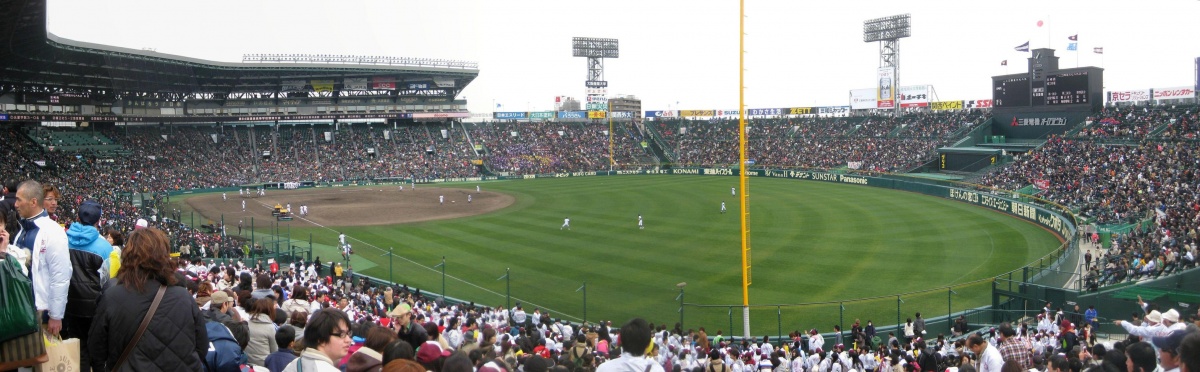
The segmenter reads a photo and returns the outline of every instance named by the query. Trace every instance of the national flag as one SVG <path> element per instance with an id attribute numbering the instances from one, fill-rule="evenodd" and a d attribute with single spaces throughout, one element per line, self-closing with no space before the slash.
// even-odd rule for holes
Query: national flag
<path id="1" fill-rule="evenodd" d="M 1029 41 L 1026 42 L 1014 48 L 1016 51 L 1023 52 L 1028 52 L 1029 50 Z"/>
<path id="2" fill-rule="evenodd" d="M 1067 47 L 1067 50 L 1070 51 L 1077 51 L 1077 43 L 1069 43 Z"/>
<path id="3" fill-rule="evenodd" d="M 498 108 L 502 107 L 502 104 L 498 103 L 496 105 L 497 109 Z"/>
<path id="4" fill-rule="evenodd" d="M 1092 49 L 1095 54 L 1103 54 L 1103 47 L 1096 47 Z"/>
<path id="5" fill-rule="evenodd" d="M 1007 60 L 1002 60 L 1001 64 L 999 65 L 1003 66 L 1007 66 Z"/>
<path id="6" fill-rule="evenodd" d="M 1068 40 L 1071 41 L 1077 41 L 1078 39 L 1078 34 L 1074 35 L 1068 36 Z"/>

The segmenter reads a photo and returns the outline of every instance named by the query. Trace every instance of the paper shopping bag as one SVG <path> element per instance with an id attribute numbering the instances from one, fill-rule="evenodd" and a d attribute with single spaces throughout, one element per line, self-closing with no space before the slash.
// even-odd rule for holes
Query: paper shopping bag
<path id="1" fill-rule="evenodd" d="M 79 339 L 75 338 L 64 340 L 56 336 L 52 336 L 46 339 L 46 350 L 49 360 L 38 367 L 37 371 L 42 372 L 76 372 L 80 371 L 80 343 Z"/>

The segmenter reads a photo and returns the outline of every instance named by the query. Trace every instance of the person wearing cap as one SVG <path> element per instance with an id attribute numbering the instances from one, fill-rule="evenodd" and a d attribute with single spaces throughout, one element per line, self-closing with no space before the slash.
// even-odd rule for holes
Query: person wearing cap
<path id="1" fill-rule="evenodd" d="M 451 355 L 450 351 L 442 348 L 440 344 L 436 341 L 430 340 L 420 344 L 416 351 L 416 360 L 429 371 L 438 371 L 445 359 Z"/>
<path id="2" fill-rule="evenodd" d="M 430 338 L 423 326 L 417 326 L 413 324 L 413 316 L 411 306 L 406 303 L 400 303 L 387 314 L 391 317 L 390 327 L 397 332 L 397 337 L 401 340 L 407 341 L 411 345 L 421 346 Z"/>
<path id="3" fill-rule="evenodd" d="M 79 338 L 81 345 L 87 345 L 88 335 L 99 298 L 109 278 L 109 258 L 114 247 L 106 240 L 101 238 L 96 226 L 102 215 L 101 205 L 93 201 L 85 201 L 78 208 L 78 222 L 72 223 L 66 233 L 68 241 L 69 255 L 73 269 L 67 293 L 67 303 L 65 309 L 65 321 L 64 335 L 68 338 Z M 87 348 L 80 348 L 81 365 L 89 365 Z"/>
<path id="4" fill-rule="evenodd" d="M 1146 340 L 1166 330 L 1165 326 L 1161 324 L 1162 320 L 1162 314 L 1157 310 L 1151 310 L 1145 317 L 1145 324 L 1138 326 L 1130 322 L 1119 320 L 1114 321 L 1115 324 L 1122 327 L 1131 335 L 1141 337 Z"/>
<path id="5" fill-rule="evenodd" d="M 1181 323 L 1179 317 L 1180 315 L 1176 309 L 1169 309 L 1168 311 L 1162 314 L 1162 324 L 1165 329 L 1161 332 L 1158 335 L 1177 330 L 1185 330 L 1187 323 Z"/>
<path id="6" fill-rule="evenodd" d="M 1172 331 L 1163 335 L 1154 337 L 1151 340 L 1153 345 L 1158 352 L 1159 364 L 1159 368 L 1164 372 L 1179 372 L 1181 359 L 1180 347 L 1188 331 L 1181 329 Z"/>
<path id="7" fill-rule="evenodd" d="M 650 350 L 652 329 L 644 319 L 634 317 L 620 328 L 620 341 L 622 345 L 622 353 L 620 357 L 606 362 L 597 367 L 596 372 L 664 372 L 663 366 L 643 356 Z"/>
<path id="8" fill-rule="evenodd" d="M 232 317 L 228 313 L 232 307 L 234 301 L 225 290 L 219 290 L 212 293 L 210 301 L 208 305 L 208 310 L 202 313 L 205 320 L 221 323 L 232 320 Z"/>

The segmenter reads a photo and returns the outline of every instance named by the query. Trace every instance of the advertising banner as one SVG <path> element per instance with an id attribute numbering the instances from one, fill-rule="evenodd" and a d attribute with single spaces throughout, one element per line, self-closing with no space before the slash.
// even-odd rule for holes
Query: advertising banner
<path id="1" fill-rule="evenodd" d="M 896 90 L 894 85 L 895 77 L 894 67 L 880 67 L 877 72 L 877 79 L 878 83 L 876 91 L 877 108 L 890 108 L 895 107 Z"/>
<path id="2" fill-rule="evenodd" d="M 969 109 L 974 108 L 989 108 L 993 107 L 993 99 L 981 99 L 979 100 L 968 100 L 964 102 L 964 106 Z"/>
<path id="3" fill-rule="evenodd" d="M 344 78 L 344 90 L 368 90 L 368 85 L 367 78 Z"/>
<path id="4" fill-rule="evenodd" d="M 615 119 L 630 119 L 634 117 L 633 112 L 627 111 L 615 111 L 610 113 L 611 117 Z"/>
<path id="5" fill-rule="evenodd" d="M 851 109 L 873 109 L 877 107 L 876 89 L 856 89 L 850 91 L 850 105 Z"/>
<path id="6" fill-rule="evenodd" d="M 389 77 L 371 77 L 372 84 L 372 90 L 392 90 L 396 89 L 396 84 L 394 80 Z"/>
<path id="7" fill-rule="evenodd" d="M 662 111 L 645 111 L 643 117 L 646 118 L 654 118 L 659 117 Z"/>
<path id="8" fill-rule="evenodd" d="M 814 113 L 812 107 L 795 107 L 789 108 L 788 115 L 808 115 Z"/>
<path id="9" fill-rule="evenodd" d="M 927 107 L 929 104 L 931 95 L 929 85 L 917 85 L 915 86 L 903 86 L 899 88 L 899 100 L 901 107 Z"/>
<path id="10" fill-rule="evenodd" d="M 311 80 L 310 83 L 315 91 L 320 92 L 332 92 L 334 89 L 335 80 L 329 79 L 320 79 L 318 80 Z"/>
<path id="11" fill-rule="evenodd" d="M 748 116 L 778 116 L 782 115 L 787 110 L 780 108 L 759 108 L 755 109 L 748 109 L 747 112 Z"/>
<path id="12" fill-rule="evenodd" d="M 716 110 L 716 116 L 736 116 L 740 115 L 738 110 Z"/>
<path id="13" fill-rule="evenodd" d="M 936 111 L 947 110 L 951 110 L 964 109 L 963 101 L 960 100 L 956 101 L 944 101 L 932 102 L 930 105 L 932 110 Z"/>
<path id="14" fill-rule="evenodd" d="M 413 113 L 411 117 L 415 119 L 428 118 L 466 118 L 470 116 L 470 113 L 464 112 L 458 112 L 456 113 Z"/>
<path id="15" fill-rule="evenodd" d="M 528 112 L 494 112 L 494 119 L 526 119 L 528 116 Z"/>
<path id="16" fill-rule="evenodd" d="M 1158 100 L 1176 99 L 1195 98 L 1195 91 L 1193 87 L 1183 86 L 1178 87 L 1153 88 L 1153 99 Z"/>
<path id="17" fill-rule="evenodd" d="M 658 111 L 658 117 L 671 118 L 679 117 L 679 111 L 677 110 L 660 110 L 662 111 Z"/>
<path id="18" fill-rule="evenodd" d="M 588 111 L 588 118 L 591 119 L 605 119 L 606 117 L 606 112 L 604 111 Z"/>
<path id="19" fill-rule="evenodd" d="M 1109 102 L 1125 102 L 1148 101 L 1152 98 L 1150 89 L 1143 89 L 1141 90 L 1111 91 L 1108 95 Z"/>
<path id="20" fill-rule="evenodd" d="M 411 83 L 406 83 L 405 86 L 410 90 L 423 90 L 430 89 L 430 84 L 425 82 L 415 82 Z"/>
<path id="21" fill-rule="evenodd" d="M 439 78 L 435 77 L 433 80 L 435 85 L 442 88 L 452 88 L 456 86 L 456 81 L 452 78 Z"/>
<path id="22" fill-rule="evenodd" d="M 845 114 L 851 110 L 850 106 L 828 106 L 824 107 L 818 107 L 818 114 L 832 114 L 830 115 Z"/>
<path id="23" fill-rule="evenodd" d="M 588 116 L 585 111 L 561 111 L 557 113 L 559 119 L 584 119 Z"/>
<path id="24" fill-rule="evenodd" d="M 282 80 L 281 85 L 281 91 L 288 92 L 295 92 L 306 91 L 305 87 L 308 83 L 304 80 Z"/>
<path id="25" fill-rule="evenodd" d="M 555 112 L 551 111 L 546 111 L 542 112 L 530 112 L 529 114 L 531 119 L 551 119 L 555 118 Z"/>
<path id="26" fill-rule="evenodd" d="M 715 110 L 679 110 L 679 116 L 684 117 L 711 117 L 715 115 Z"/>

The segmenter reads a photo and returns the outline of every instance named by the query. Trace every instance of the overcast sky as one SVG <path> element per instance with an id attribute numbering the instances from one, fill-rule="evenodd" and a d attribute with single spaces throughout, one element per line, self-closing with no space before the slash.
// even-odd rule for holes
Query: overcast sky
<path id="1" fill-rule="evenodd" d="M 409 0 L 209 0 L 205 1 L 49 0 L 48 27 L 53 34 L 70 39 L 133 48 L 154 48 L 159 52 L 220 61 L 238 62 L 247 53 L 351 54 L 458 59 L 479 62 L 480 75 L 463 93 L 472 112 L 490 112 L 500 102 L 502 111 L 552 110 L 555 95 L 583 97 L 586 59 L 571 57 L 570 41 L 573 36 L 619 38 L 620 58 L 605 61 L 609 95 L 628 94 L 642 98 L 644 109 L 736 109 L 738 104 L 738 1 L 726 0 L 607 0 L 594 2 L 535 0 L 506 1 L 468 0 L 413 1 Z M 1194 59 L 1200 56 L 1200 39 L 1194 29 L 1200 0 L 1129 1 L 746 1 L 746 107 L 751 108 L 847 105 L 849 89 L 872 88 L 878 63 L 878 43 L 862 43 L 863 20 L 905 13 L 912 14 L 912 37 L 900 40 L 900 85 L 932 84 L 937 100 L 990 99 L 990 75 L 1025 72 L 1028 53 L 1014 52 L 1014 47 L 1030 40 L 1032 48 L 1057 48 L 1061 67 L 1104 66 L 1106 91 L 1192 85 L 1195 81 Z M 1079 53 L 1066 51 L 1069 35 L 1079 34 Z M 1094 47 L 1104 47 L 1104 55 L 1092 53 Z"/>

